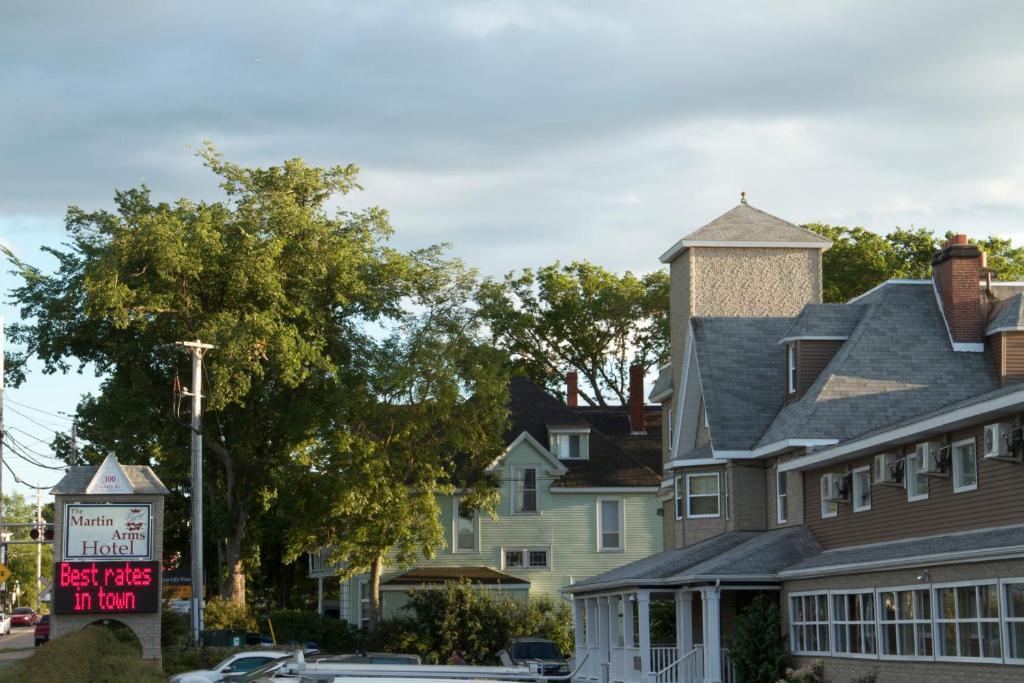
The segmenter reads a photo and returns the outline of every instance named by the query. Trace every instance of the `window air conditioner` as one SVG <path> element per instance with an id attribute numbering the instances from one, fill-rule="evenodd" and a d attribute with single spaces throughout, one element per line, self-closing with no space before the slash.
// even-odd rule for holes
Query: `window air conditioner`
<path id="1" fill-rule="evenodd" d="M 829 473 L 824 475 L 824 498 L 825 502 L 836 503 L 849 501 L 849 475 L 842 473 Z"/>
<path id="2" fill-rule="evenodd" d="M 936 477 L 948 477 L 951 457 L 951 447 L 937 442 L 926 442 L 917 445 L 915 455 L 917 459 L 918 472 L 924 475 Z"/>
<path id="3" fill-rule="evenodd" d="M 904 475 L 904 459 L 895 454 L 887 453 L 879 454 L 874 457 L 873 474 L 873 482 L 877 485 L 902 486 Z"/>
<path id="4" fill-rule="evenodd" d="M 1023 450 L 1020 428 L 1014 428 L 1011 423 L 1004 422 L 986 425 L 984 429 L 984 457 L 988 459 L 1013 461 L 1020 462 Z"/>

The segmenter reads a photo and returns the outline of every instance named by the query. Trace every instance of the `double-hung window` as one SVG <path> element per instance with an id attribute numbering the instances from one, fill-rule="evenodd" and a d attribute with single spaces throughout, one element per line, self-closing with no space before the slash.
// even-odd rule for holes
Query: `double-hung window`
<path id="1" fill-rule="evenodd" d="M 852 500 L 854 512 L 869 511 L 871 508 L 871 478 L 869 465 L 852 470 Z"/>
<path id="2" fill-rule="evenodd" d="M 824 475 L 820 479 L 821 516 L 821 518 L 827 518 L 836 517 L 838 513 L 838 503 L 825 500 L 829 495 L 828 481 Z"/>
<path id="3" fill-rule="evenodd" d="M 870 656 L 876 654 L 876 629 L 874 595 L 873 591 L 865 592 L 835 593 L 831 595 L 832 605 L 833 633 L 834 651 L 841 654 Z"/>
<path id="4" fill-rule="evenodd" d="M 790 596 L 790 641 L 792 650 L 796 653 L 807 653 L 811 654 L 826 653 L 830 652 L 829 628 L 828 595 L 824 593 L 815 594 L 798 594 Z"/>
<path id="5" fill-rule="evenodd" d="M 907 658 L 932 658 L 934 651 L 934 643 L 932 630 L 931 593 L 929 589 L 910 588 L 879 591 L 879 621 L 881 633 L 881 652 L 883 656 Z"/>
<path id="6" fill-rule="evenodd" d="M 598 500 L 598 552 L 612 552 L 624 550 L 623 537 L 623 501 L 619 498 L 606 498 Z"/>
<path id="7" fill-rule="evenodd" d="M 786 523 L 788 518 L 787 501 L 787 473 L 782 471 L 777 471 L 776 484 L 777 510 L 777 523 L 782 524 Z"/>
<path id="8" fill-rule="evenodd" d="M 790 394 L 795 393 L 797 389 L 797 364 L 796 343 L 786 344 L 787 354 L 787 389 Z"/>
<path id="9" fill-rule="evenodd" d="M 686 474 L 687 488 L 687 518 L 708 518 L 720 516 L 719 501 L 719 473 L 709 473 L 707 474 Z"/>
<path id="10" fill-rule="evenodd" d="M 370 586 L 369 581 L 364 579 L 359 582 L 359 621 L 360 627 L 365 629 L 369 627 L 370 619 L 371 602 L 370 595 Z"/>
<path id="11" fill-rule="evenodd" d="M 460 512 L 459 501 L 456 497 L 453 501 L 454 538 L 453 549 L 454 553 L 471 553 L 477 551 L 478 516 L 475 510 L 467 516 L 463 516 Z"/>
<path id="12" fill-rule="evenodd" d="M 682 475 L 676 475 L 674 479 L 674 492 L 675 514 L 676 520 L 680 520 L 683 518 L 684 510 L 684 492 L 682 480 L 683 480 Z"/>
<path id="13" fill-rule="evenodd" d="M 528 570 L 549 569 L 549 552 L 547 548 L 503 548 L 503 560 L 504 568 L 509 569 L 524 569 Z"/>
<path id="14" fill-rule="evenodd" d="M 538 503 L 537 468 L 531 467 L 513 468 L 514 513 L 537 513 L 539 508 Z"/>
<path id="15" fill-rule="evenodd" d="M 1007 659 L 1020 663 L 1024 663 L 1024 580 L 1019 579 L 1003 584 L 1004 598 L 1004 617 L 1006 624 L 1006 636 L 1005 655 Z"/>
<path id="16" fill-rule="evenodd" d="M 952 452 L 953 486 L 954 493 L 977 490 L 978 479 L 975 438 L 953 443 Z"/>
<path id="17" fill-rule="evenodd" d="M 928 499 L 929 493 L 929 477 L 921 473 L 921 463 L 915 452 L 905 456 L 905 478 L 907 493 L 907 498 L 909 502 Z"/>
<path id="18" fill-rule="evenodd" d="M 989 584 L 935 586 L 937 659 L 1001 659 L 1000 627 L 998 587 L 994 582 Z"/>

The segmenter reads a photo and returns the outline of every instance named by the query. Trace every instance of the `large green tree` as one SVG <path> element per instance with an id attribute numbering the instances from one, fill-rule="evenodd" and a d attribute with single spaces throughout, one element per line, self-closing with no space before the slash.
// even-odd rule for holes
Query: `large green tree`
<path id="1" fill-rule="evenodd" d="M 560 396 L 565 372 L 577 371 L 582 379 L 579 394 L 588 404 L 605 406 L 610 400 L 625 404 L 628 398 L 628 371 L 631 364 L 641 364 L 646 368 L 666 362 L 668 352 L 668 318 L 669 280 L 667 272 L 658 270 L 641 277 L 629 272 L 619 275 L 587 262 L 574 262 L 564 266 L 556 262 L 549 266 L 509 273 L 502 280 L 488 279 L 481 284 L 476 297 L 480 315 L 489 328 L 493 342 L 510 354 L 518 371 L 544 386 L 555 396 Z"/>
<path id="2" fill-rule="evenodd" d="M 220 201 L 155 202 L 146 186 L 115 193 L 115 211 L 69 208 L 66 219 L 67 243 L 61 248 L 45 248 L 59 263 L 54 273 L 44 273 L 12 258 L 22 283 L 12 291 L 25 322 L 14 327 L 13 337 L 50 372 L 91 369 L 102 379 L 98 393 L 84 397 L 76 410 L 80 437 L 91 444 L 82 454 L 92 462 L 112 451 L 124 462 L 152 464 L 172 490 L 170 538 L 184 539 L 189 477 L 187 401 L 174 401 L 171 388 L 176 375 L 189 379 L 189 358 L 173 345 L 178 340 L 199 339 L 217 346 L 207 357 L 205 387 L 189 387 L 206 395 L 204 423 L 206 526 L 220 569 L 221 593 L 237 601 L 245 600 L 246 578 L 260 568 L 259 526 L 274 515 L 281 496 L 303 496 L 302 490 L 281 489 L 299 452 L 323 436 L 323 424 L 346 425 L 353 397 L 365 391 L 365 376 L 359 365 L 379 326 L 404 319 L 404 307 L 435 291 L 437 281 L 449 267 L 438 248 L 403 254 L 385 245 L 392 232 L 386 211 L 376 208 L 330 211 L 327 205 L 358 189 L 356 166 L 310 167 L 298 158 L 270 168 L 246 168 L 226 161 L 209 145 L 198 154 L 220 180 L 224 195 Z"/>
<path id="3" fill-rule="evenodd" d="M 296 455 L 294 488 L 310 492 L 298 497 L 289 537 L 290 557 L 322 547 L 328 548 L 330 561 L 338 563 L 341 578 L 370 571 L 371 629 L 380 618 L 379 588 L 382 569 L 389 564 L 408 566 L 422 556 L 431 557 L 445 542 L 437 496 L 459 494 L 464 513 L 482 508 L 493 513 L 497 495 L 496 480 L 486 472 L 503 451 L 503 435 L 508 426 L 507 358 L 480 339 L 467 299 L 475 282 L 470 273 L 451 272 L 453 276 L 437 283 L 439 296 L 425 298 L 423 311 L 364 349 L 361 364 L 365 382 L 345 417 L 325 426 L 322 437 Z"/>
<path id="4" fill-rule="evenodd" d="M 37 545 L 32 543 L 12 543 L 7 546 L 7 557 L 6 566 L 12 573 L 12 577 L 7 581 L 8 593 L 12 595 L 16 586 L 19 591 L 18 601 L 14 606 L 24 606 L 35 607 L 37 600 L 36 565 Z M 36 504 L 27 500 L 21 493 L 4 494 L 4 518 L 7 523 L 36 523 Z M 45 543 L 41 545 L 41 558 L 40 565 L 42 577 L 47 580 L 52 578 L 53 563 L 52 544 Z M 30 540 L 29 530 L 24 527 L 9 530 L 15 540 Z M 43 522 L 52 522 L 53 506 L 50 502 L 42 508 Z"/>

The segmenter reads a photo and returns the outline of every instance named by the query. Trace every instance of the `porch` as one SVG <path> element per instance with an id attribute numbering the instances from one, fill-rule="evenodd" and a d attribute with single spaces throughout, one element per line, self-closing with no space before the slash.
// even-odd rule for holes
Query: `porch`
<path id="1" fill-rule="evenodd" d="M 716 587 L 697 590 L 679 590 L 672 592 L 643 590 L 575 598 L 576 662 L 585 661 L 577 677 L 579 682 L 616 683 L 733 683 L 734 679 L 727 649 L 721 647 L 721 593 Z M 659 598 L 675 601 L 675 644 L 651 644 L 651 605 Z M 695 599 L 700 604 L 699 619 L 695 627 Z M 697 635 L 707 634 L 703 642 L 695 642 L 695 631 Z"/>

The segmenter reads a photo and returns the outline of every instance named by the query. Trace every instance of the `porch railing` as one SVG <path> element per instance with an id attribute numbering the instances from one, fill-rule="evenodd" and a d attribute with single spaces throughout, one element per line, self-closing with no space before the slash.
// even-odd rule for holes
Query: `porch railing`
<path id="1" fill-rule="evenodd" d="M 654 683 L 699 683 L 703 680 L 704 668 L 703 648 L 699 644 L 689 652 L 660 668 L 654 668 Z"/>
<path id="2" fill-rule="evenodd" d="M 650 670 L 653 672 L 659 672 L 667 667 L 678 659 L 678 651 L 676 647 L 672 646 L 654 646 L 650 648 Z"/>

